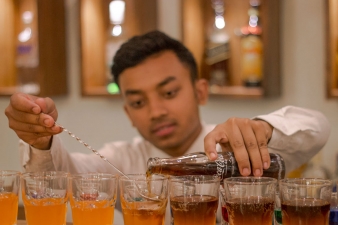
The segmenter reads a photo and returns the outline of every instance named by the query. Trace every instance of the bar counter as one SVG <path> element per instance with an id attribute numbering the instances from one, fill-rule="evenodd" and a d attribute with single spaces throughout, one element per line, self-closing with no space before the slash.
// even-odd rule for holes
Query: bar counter
<path id="1" fill-rule="evenodd" d="M 26 221 L 24 220 L 18 220 L 17 223 L 17 225 L 27 225 Z M 68 222 L 67 221 L 66 225 L 72 225 L 72 223 Z"/>
<path id="2" fill-rule="evenodd" d="M 17 223 L 17 225 L 27 225 L 26 221 L 22 220 L 18 220 Z M 72 223 L 67 222 L 66 225 L 72 225 Z"/>

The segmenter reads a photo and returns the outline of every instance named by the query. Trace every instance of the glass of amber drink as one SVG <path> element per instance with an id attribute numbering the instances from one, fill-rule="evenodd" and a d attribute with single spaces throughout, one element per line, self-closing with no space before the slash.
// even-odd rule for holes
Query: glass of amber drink
<path id="1" fill-rule="evenodd" d="M 20 173 L 16 171 L 6 170 L 0 170 L 0 225 L 12 225 L 16 224 L 17 218 L 18 205 L 20 180 Z"/>
<path id="2" fill-rule="evenodd" d="M 227 178 L 224 180 L 225 200 L 225 204 L 228 215 L 229 223 L 231 225 L 271 225 L 273 217 L 275 202 L 275 197 L 277 182 L 276 178 L 262 177 L 233 177 L 231 178 Z"/>
<path id="3" fill-rule="evenodd" d="M 211 175 L 189 175 L 183 176 L 171 177 L 169 181 L 169 191 L 171 212 L 172 219 L 175 225 L 216 225 L 216 214 L 218 206 L 219 198 L 220 179 L 218 177 Z"/>
<path id="4" fill-rule="evenodd" d="M 70 203 L 72 212 L 73 222 L 74 225 L 109 225 L 113 224 L 115 204 L 116 202 L 117 190 L 118 176 L 116 175 L 105 173 L 85 173 L 83 174 L 75 174 L 70 177 Z"/>
<path id="5" fill-rule="evenodd" d="M 160 225 L 164 224 L 165 213 L 168 199 L 168 176 L 153 174 L 154 175 L 136 174 L 131 175 L 123 176 L 119 178 L 120 191 L 120 197 L 124 221 L 124 225 Z"/>
<path id="6" fill-rule="evenodd" d="M 279 186 L 281 203 L 282 217 L 282 221 L 283 225 L 305 224 L 305 225 L 309 224 L 324 225 L 329 224 L 330 203 L 331 199 L 332 187 L 332 181 L 324 179 L 314 178 L 288 178 L 280 181 Z"/>
<path id="7" fill-rule="evenodd" d="M 50 171 L 45 172 L 38 172 L 26 173 L 22 174 L 21 179 L 22 197 L 24 205 L 27 225 L 66 225 L 66 210 L 68 198 L 68 173 L 64 172 Z"/>

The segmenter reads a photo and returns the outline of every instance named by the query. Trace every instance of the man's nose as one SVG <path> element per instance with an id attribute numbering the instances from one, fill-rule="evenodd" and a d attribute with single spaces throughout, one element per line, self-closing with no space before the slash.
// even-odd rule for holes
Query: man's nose
<path id="1" fill-rule="evenodd" d="M 164 101 L 158 98 L 151 98 L 153 99 L 149 99 L 149 114 L 151 119 L 156 119 L 161 117 L 167 114 L 168 112 Z"/>

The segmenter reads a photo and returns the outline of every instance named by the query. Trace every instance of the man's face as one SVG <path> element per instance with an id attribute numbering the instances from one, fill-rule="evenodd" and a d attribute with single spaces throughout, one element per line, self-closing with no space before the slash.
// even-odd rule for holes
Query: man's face
<path id="1" fill-rule="evenodd" d="M 134 126 L 144 138 L 153 144 L 158 148 L 163 150 L 169 154 L 174 156 L 184 154 L 199 134 L 201 129 L 198 107 L 199 103 L 205 103 L 207 94 L 206 82 L 202 80 L 192 83 L 189 70 L 184 64 L 182 64 L 174 53 L 170 51 L 165 51 L 148 58 L 135 67 L 129 68 L 122 72 L 119 80 L 121 92 L 125 102 L 125 110 Z"/>

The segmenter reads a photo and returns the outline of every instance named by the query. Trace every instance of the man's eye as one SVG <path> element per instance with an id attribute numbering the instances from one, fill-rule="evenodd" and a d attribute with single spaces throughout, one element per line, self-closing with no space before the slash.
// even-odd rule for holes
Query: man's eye
<path id="1" fill-rule="evenodd" d="M 178 91 L 179 90 L 173 90 L 165 92 L 164 96 L 167 98 L 172 98 L 176 96 Z"/>
<path id="2" fill-rule="evenodd" d="M 134 101 L 130 103 L 130 106 L 134 108 L 140 108 L 144 105 L 144 101 L 138 100 L 140 101 Z"/>

